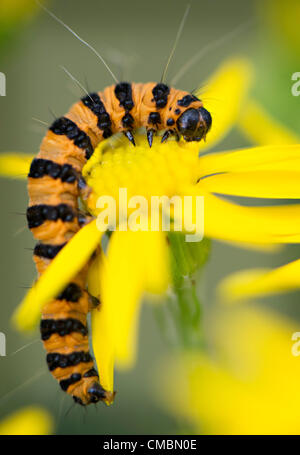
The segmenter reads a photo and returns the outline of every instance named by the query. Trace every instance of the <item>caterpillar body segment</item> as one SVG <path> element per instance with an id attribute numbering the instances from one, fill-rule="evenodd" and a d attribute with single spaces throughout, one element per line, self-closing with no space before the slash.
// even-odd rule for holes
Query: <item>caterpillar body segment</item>
<path id="1" fill-rule="evenodd" d="M 155 134 L 161 130 L 166 130 L 162 138 L 163 143 L 171 134 L 178 138 L 182 136 L 187 141 L 199 141 L 205 137 L 211 126 L 211 117 L 199 99 L 187 92 L 180 91 L 161 83 L 129 83 L 123 82 L 106 88 L 103 92 L 91 93 L 72 106 L 66 115 L 54 121 L 43 140 L 38 155 L 32 162 L 28 178 L 29 206 L 27 210 L 28 225 L 37 241 L 34 251 L 34 259 L 38 274 L 42 274 L 53 259 L 64 246 L 89 219 L 78 210 L 79 198 L 86 199 L 90 191 L 81 175 L 82 168 L 100 142 L 118 132 L 123 132 L 134 146 L 134 130 L 141 127 L 146 128 L 150 148 Z M 76 402 L 82 405 L 104 401 L 109 404 L 113 398 L 113 393 L 105 391 L 102 386 L 89 351 L 88 332 L 86 317 L 93 305 L 86 289 L 88 263 L 56 299 L 45 305 L 42 311 L 41 335 L 47 354 L 47 362 L 50 371 L 59 382 L 62 389 L 71 395 Z"/>

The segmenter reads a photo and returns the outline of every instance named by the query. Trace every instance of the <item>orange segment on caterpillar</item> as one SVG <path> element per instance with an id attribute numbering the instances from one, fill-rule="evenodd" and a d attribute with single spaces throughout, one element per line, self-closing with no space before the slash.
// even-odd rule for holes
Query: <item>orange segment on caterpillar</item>
<path id="1" fill-rule="evenodd" d="M 32 162 L 28 178 L 29 206 L 27 210 L 28 225 L 38 242 L 34 250 L 34 258 L 39 276 L 41 275 L 56 255 L 87 220 L 78 209 L 78 201 L 80 197 L 84 199 L 88 193 L 88 188 L 81 175 L 82 168 L 99 142 L 118 132 L 123 132 L 134 146 L 134 129 L 145 126 L 150 148 L 154 134 L 161 130 L 166 130 L 162 137 L 162 142 L 166 141 L 170 135 L 181 136 L 187 141 L 199 141 L 205 137 L 211 126 L 211 115 L 203 106 L 202 101 L 190 94 L 170 87 L 162 83 L 132 83 L 122 82 L 106 88 L 103 92 L 89 94 L 76 103 L 65 116 L 54 121 L 43 140 L 38 155 Z M 87 265 L 72 281 L 54 301 L 50 302 L 42 309 L 41 334 L 47 354 L 47 363 L 52 374 L 59 381 L 61 388 L 72 396 L 75 402 L 84 405 L 101 401 L 108 403 L 113 400 L 113 393 L 104 390 L 89 351 L 87 322 L 86 317 L 92 307 L 86 287 Z"/>

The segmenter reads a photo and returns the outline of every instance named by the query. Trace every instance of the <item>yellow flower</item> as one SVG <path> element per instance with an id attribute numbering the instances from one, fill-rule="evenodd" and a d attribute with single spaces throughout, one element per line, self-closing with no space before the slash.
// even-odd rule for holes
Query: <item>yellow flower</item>
<path id="1" fill-rule="evenodd" d="M 172 413 L 191 424 L 195 433 L 208 434 L 300 434 L 300 401 L 299 386 L 300 366 L 299 357 L 295 357 L 292 352 L 292 335 L 297 329 L 290 321 L 274 313 L 243 306 L 215 315 L 210 324 L 210 343 L 207 353 L 189 352 L 177 356 L 171 361 L 166 360 L 159 372 L 159 390 L 156 394 Z"/>
<path id="2" fill-rule="evenodd" d="M 258 10 L 264 22 L 264 26 L 268 27 L 272 33 L 272 38 L 277 40 L 276 44 L 284 45 L 283 50 L 289 54 L 294 54 L 297 58 L 299 55 L 300 38 L 297 32 L 298 20 L 300 13 L 300 5 L 298 0 L 287 0 L 283 2 L 282 0 L 265 0 L 263 1 L 258 1 Z"/>
<path id="3" fill-rule="evenodd" d="M 150 150 L 144 134 L 136 134 L 136 148 L 124 138 L 115 137 L 101 142 L 82 172 L 88 184 L 93 190 L 87 201 L 87 210 L 96 217 L 99 213 L 97 202 L 100 195 L 112 196 L 119 206 L 119 188 L 126 188 L 129 198 L 133 195 L 144 196 L 148 202 L 151 196 L 204 196 L 204 227 L 206 236 L 225 241 L 258 245 L 300 242 L 300 233 L 293 227 L 299 225 L 300 213 L 298 207 L 244 207 L 217 197 L 215 193 L 239 195 L 251 195 L 255 197 L 299 197 L 299 187 L 292 184 L 299 173 L 299 159 L 300 145 L 260 147 L 212 154 L 200 153 L 220 141 L 236 122 L 250 84 L 251 67 L 244 60 L 236 59 L 224 63 L 208 84 L 209 90 L 204 106 L 213 113 L 213 126 L 206 143 L 186 143 L 183 139 L 178 143 L 171 139 L 162 145 L 156 137 Z M 164 232 L 124 231 L 122 222 L 118 229 L 111 234 L 106 255 L 100 253 L 91 267 L 88 283 L 90 292 L 101 299 L 101 311 L 94 311 L 92 317 L 93 347 L 102 383 L 108 391 L 113 391 L 113 364 L 126 368 L 132 364 L 135 358 L 138 316 L 141 299 L 145 293 L 164 294 L 170 282 L 169 251 Z M 41 306 L 58 294 L 82 267 L 100 242 L 102 235 L 94 220 L 71 239 L 67 246 L 62 249 L 37 283 L 29 292 L 13 317 L 19 329 L 29 329 L 35 325 L 40 313 Z M 15 163 L 21 165 L 16 156 L 2 155 L 0 166 L 13 176 Z"/>
<path id="4" fill-rule="evenodd" d="M 219 288 L 220 294 L 228 301 L 234 302 L 238 299 L 252 298 L 260 295 L 265 296 L 276 293 L 300 289 L 300 259 L 275 269 L 252 269 L 239 271 L 224 279 Z M 259 1 L 258 5 L 265 22 L 272 32 L 272 42 L 277 39 L 276 52 L 273 56 L 274 61 L 280 57 L 281 66 L 283 61 L 289 66 L 289 52 L 294 52 L 296 57 L 299 53 L 299 34 L 295 26 L 299 15 L 300 5 L 299 0 L 288 0 L 284 2 L 280 0 L 264 0 L 263 2 Z M 237 122 L 238 128 L 250 141 L 257 145 L 283 145 L 300 143 L 300 136 L 282 124 L 267 112 L 265 108 L 256 100 L 248 99 L 243 107 Z M 296 193 L 293 197 L 291 188 L 296 189 L 299 184 L 297 172 L 289 172 L 285 162 L 278 163 L 275 159 L 273 170 L 279 169 L 280 173 L 288 171 L 286 175 L 290 177 L 289 181 L 282 182 L 279 176 L 276 185 L 278 191 L 277 198 L 297 199 Z M 274 190 L 268 171 L 263 182 L 266 197 Z M 240 185 L 239 196 L 256 196 L 249 192 L 245 193 Z M 285 46 L 284 51 L 281 55 L 278 43 Z M 293 224 L 296 228 L 296 218 Z M 288 164 L 289 170 L 293 169 Z M 248 175 L 243 175 L 246 180 Z M 269 171 L 272 165 L 268 165 Z M 295 206 L 290 209 L 295 210 Z M 298 211 L 298 204 L 296 210 Z"/>
<path id="5" fill-rule="evenodd" d="M 272 117 L 256 100 L 250 99 L 246 103 L 237 121 L 237 125 L 244 135 L 252 142 L 257 145 L 277 145 L 300 144 L 300 137 Z"/>
<path id="6" fill-rule="evenodd" d="M 5 26 L 9 25 L 10 26 L 14 25 L 20 21 L 30 17 L 36 12 L 37 8 L 37 3 L 33 0 L 1 0 L 0 7 L 0 23 Z"/>
<path id="7" fill-rule="evenodd" d="M 38 407 L 32 406 L 23 408 L 11 415 L 0 421 L 0 435 L 42 435 L 51 434 L 53 429 L 53 422 L 51 417 L 48 412 Z"/>
<path id="8" fill-rule="evenodd" d="M 5 177 L 8 177 L 16 179 L 23 179 L 27 177 L 29 170 L 31 162 L 33 158 L 31 155 L 23 153 L 11 153 L 6 154 L 1 152 L 0 159 L 0 174 Z"/>
<path id="9" fill-rule="evenodd" d="M 219 285 L 219 293 L 229 302 L 233 302 L 237 300 L 256 297 L 257 296 L 265 296 L 279 293 L 292 291 L 300 289 L 300 259 L 289 263 L 274 269 L 263 268 L 265 269 L 248 269 L 237 272 L 225 278 Z"/>

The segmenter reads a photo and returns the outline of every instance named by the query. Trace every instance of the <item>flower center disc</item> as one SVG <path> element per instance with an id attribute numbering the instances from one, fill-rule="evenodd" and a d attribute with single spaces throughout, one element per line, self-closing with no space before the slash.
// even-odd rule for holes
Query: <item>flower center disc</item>
<path id="1" fill-rule="evenodd" d="M 199 144 L 191 142 L 187 143 L 183 139 L 178 142 L 170 138 L 167 143 L 161 144 L 161 137 L 155 137 L 151 149 L 144 134 L 135 134 L 136 147 L 129 142 L 127 138 L 116 135 L 100 143 L 83 169 L 83 175 L 88 185 L 92 188 L 92 192 L 87 201 L 88 209 L 92 214 L 97 215 L 99 211 L 96 206 L 98 198 L 102 196 L 110 196 L 114 198 L 118 207 L 119 199 L 119 189 L 124 187 L 127 191 L 128 199 L 135 196 L 143 196 L 149 201 L 151 196 L 169 196 L 180 195 L 185 187 L 196 184 L 199 173 Z"/>

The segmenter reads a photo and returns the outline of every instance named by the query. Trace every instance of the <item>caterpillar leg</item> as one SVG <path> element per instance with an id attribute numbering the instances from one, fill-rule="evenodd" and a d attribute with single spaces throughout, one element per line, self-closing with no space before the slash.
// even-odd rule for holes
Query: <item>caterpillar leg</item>
<path id="1" fill-rule="evenodd" d="M 133 145 L 133 146 L 137 145 L 135 143 L 134 137 L 131 131 L 127 130 L 128 131 L 124 131 L 123 133 Z"/>
<path id="2" fill-rule="evenodd" d="M 147 138 L 150 148 L 152 147 L 153 139 L 155 133 L 156 135 L 156 130 L 152 128 L 151 129 L 147 129 Z"/>
<path id="3" fill-rule="evenodd" d="M 89 298 L 89 306 L 90 310 L 92 310 L 98 308 L 100 304 L 100 300 L 96 297 L 92 295 L 89 293 L 88 292 Z"/>
<path id="4" fill-rule="evenodd" d="M 166 141 L 171 135 L 175 135 L 176 140 L 179 141 L 179 136 L 177 131 L 176 130 L 172 130 L 170 129 L 166 131 L 165 132 L 162 137 L 161 142 L 162 143 Z"/>

